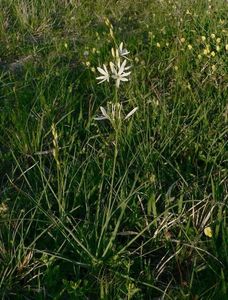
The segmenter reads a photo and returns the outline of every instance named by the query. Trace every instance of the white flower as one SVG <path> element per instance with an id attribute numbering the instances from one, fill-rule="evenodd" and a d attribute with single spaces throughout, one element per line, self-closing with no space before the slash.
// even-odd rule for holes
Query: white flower
<path id="1" fill-rule="evenodd" d="M 111 122 L 115 120 L 116 119 L 121 119 L 121 116 L 122 104 L 116 103 L 118 104 L 114 104 L 109 102 L 108 105 L 107 110 L 107 112 L 105 108 L 101 106 L 100 108 L 102 115 L 103 116 L 97 117 L 96 116 L 95 120 L 103 120 L 107 119 Z"/>
<path id="2" fill-rule="evenodd" d="M 112 78 L 116 80 L 116 87 L 119 88 L 120 82 L 123 81 L 128 81 L 129 79 L 127 78 L 125 78 L 131 74 L 131 72 L 127 72 L 127 73 L 124 72 L 130 68 L 130 66 L 126 67 L 126 62 L 127 64 L 126 58 L 120 66 L 120 62 L 119 60 L 116 67 L 114 64 L 115 63 L 110 62 L 110 66 L 112 74 Z"/>
<path id="3" fill-rule="evenodd" d="M 103 69 L 99 67 L 97 67 L 97 70 L 103 75 L 95 78 L 98 80 L 99 80 L 101 81 L 97 84 L 99 84 L 105 81 L 109 82 L 109 80 L 110 76 L 106 66 L 107 65 L 103 64 Z"/>
<path id="4" fill-rule="evenodd" d="M 107 119 L 110 120 L 110 118 L 107 113 L 104 107 L 101 106 L 100 108 L 102 115 L 103 116 L 96 117 L 93 119 L 98 120 L 103 120 Z"/>
<path id="5" fill-rule="evenodd" d="M 122 120 L 120 119 L 126 120 L 132 116 L 138 109 L 138 107 L 136 107 L 129 112 L 123 119 L 122 117 L 122 113 L 123 109 L 122 104 L 118 103 L 114 104 L 112 103 L 108 103 L 107 112 L 105 108 L 101 106 L 100 108 L 102 115 L 103 116 L 96 117 L 93 119 L 98 120 L 104 120 L 106 119 L 110 121 L 111 123 L 115 121 Z"/>
<path id="6" fill-rule="evenodd" d="M 121 43 L 117 49 L 112 48 L 111 51 L 113 58 L 114 58 L 118 61 L 120 58 L 121 57 L 126 58 L 124 59 L 129 59 L 126 56 L 130 53 L 125 47 L 123 50 L 123 42 L 121 42 Z"/>
<path id="7" fill-rule="evenodd" d="M 85 50 L 83 54 L 86 58 L 89 54 L 89 51 Z"/>
<path id="8" fill-rule="evenodd" d="M 123 43 L 122 41 L 118 49 L 119 55 L 120 56 L 126 58 L 126 56 L 130 53 L 125 47 L 123 50 Z"/>

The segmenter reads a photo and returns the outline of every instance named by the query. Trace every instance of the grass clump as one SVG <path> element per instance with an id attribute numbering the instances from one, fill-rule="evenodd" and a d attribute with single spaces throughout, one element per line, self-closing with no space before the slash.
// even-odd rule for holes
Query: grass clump
<path id="1" fill-rule="evenodd" d="M 185 1 L 101 1 L 2 1 L 0 5 L 0 88 L 1 110 L 0 125 L 1 163 L 0 236 L 0 298 L 5 299 L 224 299 L 228 293 L 227 276 L 228 263 L 227 196 L 227 156 L 228 112 L 226 79 L 228 42 L 227 38 L 226 1 L 205 2 Z"/>

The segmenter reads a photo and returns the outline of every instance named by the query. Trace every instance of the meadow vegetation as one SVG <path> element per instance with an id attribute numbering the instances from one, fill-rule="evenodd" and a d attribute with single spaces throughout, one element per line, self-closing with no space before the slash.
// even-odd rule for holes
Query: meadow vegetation
<path id="1" fill-rule="evenodd" d="M 159 0 L 28 0 L 0 0 L 0 159 L 1 169 L 0 192 L 0 299 L 88 299 L 119 300 L 142 299 L 228 299 L 228 228 L 227 224 L 228 192 L 228 98 L 227 87 L 228 52 L 227 1 Z"/>

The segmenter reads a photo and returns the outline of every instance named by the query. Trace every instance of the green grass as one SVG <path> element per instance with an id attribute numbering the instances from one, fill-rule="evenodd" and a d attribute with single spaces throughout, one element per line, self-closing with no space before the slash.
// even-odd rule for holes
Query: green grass
<path id="1" fill-rule="evenodd" d="M 228 299 L 228 228 L 227 224 L 228 178 L 228 100 L 227 86 L 228 54 L 227 1 L 164 1 L 64 0 L 1 0 L 0 5 L 0 110 L 0 161 L 1 165 L 0 198 L 0 299 L 152 299 Z M 121 82 L 119 90 L 112 82 L 97 84 L 97 67 L 112 60 L 111 49 L 122 43 L 130 51 L 128 65 L 131 65 L 130 82 Z M 137 110 L 128 120 L 94 120 L 100 113 L 100 106 L 107 108 L 109 102 L 123 104 L 124 116 L 136 106 Z M 212 237 L 204 234 L 207 227 L 212 229 Z M 114 38 L 109 34 L 112 23 Z"/>

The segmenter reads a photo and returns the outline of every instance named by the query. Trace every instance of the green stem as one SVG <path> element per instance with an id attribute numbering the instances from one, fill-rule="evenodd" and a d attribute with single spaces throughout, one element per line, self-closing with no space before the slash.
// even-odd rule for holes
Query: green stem
<path id="1" fill-rule="evenodd" d="M 118 153 L 118 129 L 115 133 L 115 143 L 114 154 L 113 165 L 112 172 L 112 176 L 110 188 L 109 205 L 108 208 L 109 210 L 111 205 L 112 199 L 114 183 L 114 180 L 116 168 L 117 157 Z"/>
<path id="2" fill-rule="evenodd" d="M 118 102 L 118 89 L 116 85 L 115 87 L 115 92 L 114 99 L 114 103 L 117 104 Z"/>
<path id="3" fill-rule="evenodd" d="M 57 173 L 58 189 L 58 200 L 59 212 L 60 216 L 63 216 L 64 211 L 63 202 L 63 195 L 62 191 L 63 187 L 63 180 L 60 167 L 59 162 L 58 160 L 57 167 Z"/>
<path id="4" fill-rule="evenodd" d="M 107 230 L 109 222 L 111 217 L 111 213 L 113 202 L 113 196 L 114 182 L 116 170 L 117 157 L 118 153 L 118 147 L 119 131 L 119 127 L 120 129 L 119 125 L 116 129 L 115 127 L 115 143 L 114 152 L 113 163 L 111 179 L 110 190 L 108 201 L 108 204 L 106 212 L 104 213 L 103 220 L 102 228 L 101 230 L 97 248 L 96 255 L 97 257 L 99 250 L 104 234 Z"/>

